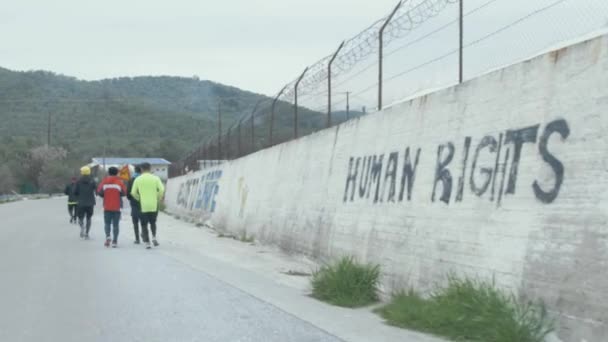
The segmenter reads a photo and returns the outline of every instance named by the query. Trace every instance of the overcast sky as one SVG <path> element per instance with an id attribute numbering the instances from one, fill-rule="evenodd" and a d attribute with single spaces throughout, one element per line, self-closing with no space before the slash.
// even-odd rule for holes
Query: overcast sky
<path id="1" fill-rule="evenodd" d="M 350 38 L 392 10 L 397 0 L 109 0 L 101 1 L 75 0 L 6 0 L 0 11 L 0 66 L 15 70 L 48 70 L 89 80 L 123 76 L 152 75 L 195 76 L 269 95 L 274 94 L 286 83 L 293 80 L 307 66 L 332 52 L 343 39 Z M 608 0 L 563 0 L 544 17 L 538 15 L 492 39 L 485 51 L 467 53 L 467 60 L 472 61 L 482 55 L 486 61 L 493 52 L 499 65 L 526 56 L 558 38 L 571 38 L 608 22 Z M 556 0 L 499 0 L 488 2 L 493 5 L 466 19 L 465 40 L 470 40 L 509 24 L 514 20 Z M 417 46 L 405 51 L 404 57 L 395 57 L 399 68 L 416 57 L 429 58 L 445 49 L 443 40 L 436 44 L 429 40 L 428 47 Z M 488 0 L 466 0 L 465 12 L 483 3 Z M 430 23 L 415 30 L 418 34 L 440 23 Z M 466 70 L 471 70 L 479 63 L 468 63 Z M 513 52 L 519 52 L 521 56 L 506 56 Z M 450 11 L 457 10 L 457 5 L 450 5 Z M 426 72 L 421 76 L 427 80 L 430 74 Z M 503 46 L 509 42 L 515 43 L 513 47 Z M 530 49 L 522 46 L 529 41 Z"/>
<path id="2" fill-rule="evenodd" d="M 121 76 L 150 75 L 176 75 L 189 77 L 193 75 L 265 94 L 275 93 L 281 85 L 291 80 L 306 66 L 330 53 L 342 40 L 355 34 L 391 10 L 396 0 L 233 0 L 229 1 L 189 0 L 113 0 L 97 1 L 75 0 L 20 0 L 4 2 L 0 14 L 0 30 L 3 34 L 0 46 L 0 66 L 16 70 L 44 69 L 89 80 Z"/>

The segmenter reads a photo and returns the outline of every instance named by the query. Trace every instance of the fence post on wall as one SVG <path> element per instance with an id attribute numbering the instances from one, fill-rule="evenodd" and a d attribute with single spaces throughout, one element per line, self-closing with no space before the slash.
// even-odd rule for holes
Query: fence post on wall
<path id="1" fill-rule="evenodd" d="M 263 98 L 259 100 L 258 100 L 255 105 L 252 111 L 251 116 L 251 147 L 252 145 L 251 152 L 253 153 L 255 150 L 255 130 L 254 126 L 255 112 L 256 112 L 259 105 L 263 99 Z"/>
<path id="2" fill-rule="evenodd" d="M 201 158 L 202 152 L 202 147 L 203 146 L 199 145 L 196 152 L 195 165 L 197 172 L 198 170 L 198 162 Z"/>
<path id="3" fill-rule="evenodd" d="M 400 8 L 402 4 L 401 0 L 397 5 L 386 20 L 382 26 L 379 32 L 379 52 L 378 89 L 378 110 L 382 110 L 383 105 L 382 101 L 383 91 L 383 40 L 384 31 L 396 13 Z"/>
<path id="4" fill-rule="evenodd" d="M 463 82 L 463 39 L 464 29 L 463 24 L 464 19 L 463 10 L 463 4 L 464 0 L 459 0 L 459 83 Z"/>
<path id="5" fill-rule="evenodd" d="M 269 139 L 269 147 L 273 146 L 273 130 L 274 126 L 275 108 L 277 102 L 279 98 L 283 93 L 287 87 L 287 85 L 285 85 L 278 94 L 273 101 L 271 108 L 271 118 L 270 122 Z"/>
<path id="6" fill-rule="evenodd" d="M 231 127 L 227 129 L 226 137 L 225 150 L 226 160 L 230 160 L 231 158 L 231 150 L 230 137 L 232 129 L 232 127 Z"/>
<path id="7" fill-rule="evenodd" d="M 328 64 L 328 105 L 327 120 L 326 127 L 330 127 L 331 125 L 332 103 L 332 65 L 339 53 L 342 49 L 346 41 L 342 41 L 342 42 L 338 48 L 333 55 Z"/>
<path id="8" fill-rule="evenodd" d="M 251 152 L 252 154 L 255 150 L 255 136 L 254 119 L 255 113 L 254 111 L 251 115 Z"/>
<path id="9" fill-rule="evenodd" d="M 307 72 L 309 68 L 310 67 L 306 67 L 305 69 L 298 79 L 295 84 L 294 91 L 294 139 L 298 139 L 298 88 L 300 83 Z"/>
<path id="10" fill-rule="evenodd" d="M 237 157 L 238 159 L 241 155 L 241 126 L 242 120 L 239 120 L 238 125 L 237 131 L 238 135 L 237 140 Z"/>
<path id="11" fill-rule="evenodd" d="M 221 121 L 221 100 L 218 96 L 217 101 L 218 99 L 218 154 L 220 157 L 221 160 L 222 151 L 221 132 L 222 132 Z"/>

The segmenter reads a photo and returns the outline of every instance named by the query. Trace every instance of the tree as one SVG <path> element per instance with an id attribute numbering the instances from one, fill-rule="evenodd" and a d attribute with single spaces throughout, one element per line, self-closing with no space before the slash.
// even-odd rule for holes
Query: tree
<path id="1" fill-rule="evenodd" d="M 52 193 L 62 192 L 65 186 L 69 181 L 70 178 L 73 174 L 73 170 L 60 160 L 54 160 L 44 165 L 37 181 L 39 185 L 39 192 Z"/>
<path id="2" fill-rule="evenodd" d="M 164 139 L 166 140 L 161 141 L 159 151 L 160 155 L 159 156 L 169 161 L 174 162 L 178 160 L 183 156 L 186 151 L 182 146 L 169 139 Z"/>
<path id="3" fill-rule="evenodd" d="M 10 169 L 7 165 L 4 165 L 0 166 L 0 194 L 7 194 L 15 190 L 16 184 L 15 178 L 14 177 Z"/>
<path id="4" fill-rule="evenodd" d="M 24 172 L 26 176 L 26 180 L 30 182 L 37 188 L 40 188 L 40 180 L 44 170 L 46 169 L 51 162 L 62 162 L 66 157 L 68 152 L 64 149 L 59 147 L 52 147 L 44 145 L 37 147 L 31 149 L 28 155 L 28 157 L 25 163 L 25 168 Z"/>

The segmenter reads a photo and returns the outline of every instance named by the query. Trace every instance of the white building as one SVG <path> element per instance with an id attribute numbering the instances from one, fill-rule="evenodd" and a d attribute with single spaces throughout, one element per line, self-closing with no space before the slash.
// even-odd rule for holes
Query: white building
<path id="1" fill-rule="evenodd" d="M 132 170 L 135 165 L 138 165 L 146 162 L 150 164 L 152 173 L 160 177 L 165 182 L 168 178 L 168 169 L 171 163 L 165 159 L 159 158 L 109 158 L 97 157 L 92 159 L 91 166 L 99 166 L 100 169 L 104 169 L 107 171 L 110 167 L 114 167 L 121 169 L 125 165 L 129 165 L 131 170 Z"/>

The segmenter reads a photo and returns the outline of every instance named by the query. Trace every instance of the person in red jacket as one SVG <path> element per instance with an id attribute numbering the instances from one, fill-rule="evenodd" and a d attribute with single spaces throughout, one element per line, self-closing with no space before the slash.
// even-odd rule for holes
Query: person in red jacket
<path id="1" fill-rule="evenodd" d="M 104 245 L 105 247 L 109 247 L 111 242 L 113 248 L 117 248 L 117 243 L 119 232 L 119 224 L 121 213 L 122 201 L 122 197 L 126 195 L 127 190 L 125 185 L 121 178 L 117 177 L 118 169 L 114 167 L 110 167 L 108 171 L 109 175 L 99 185 L 97 189 L 98 195 L 103 198 L 105 227 L 106 239 Z M 113 239 L 110 235 L 112 227 Z"/>

